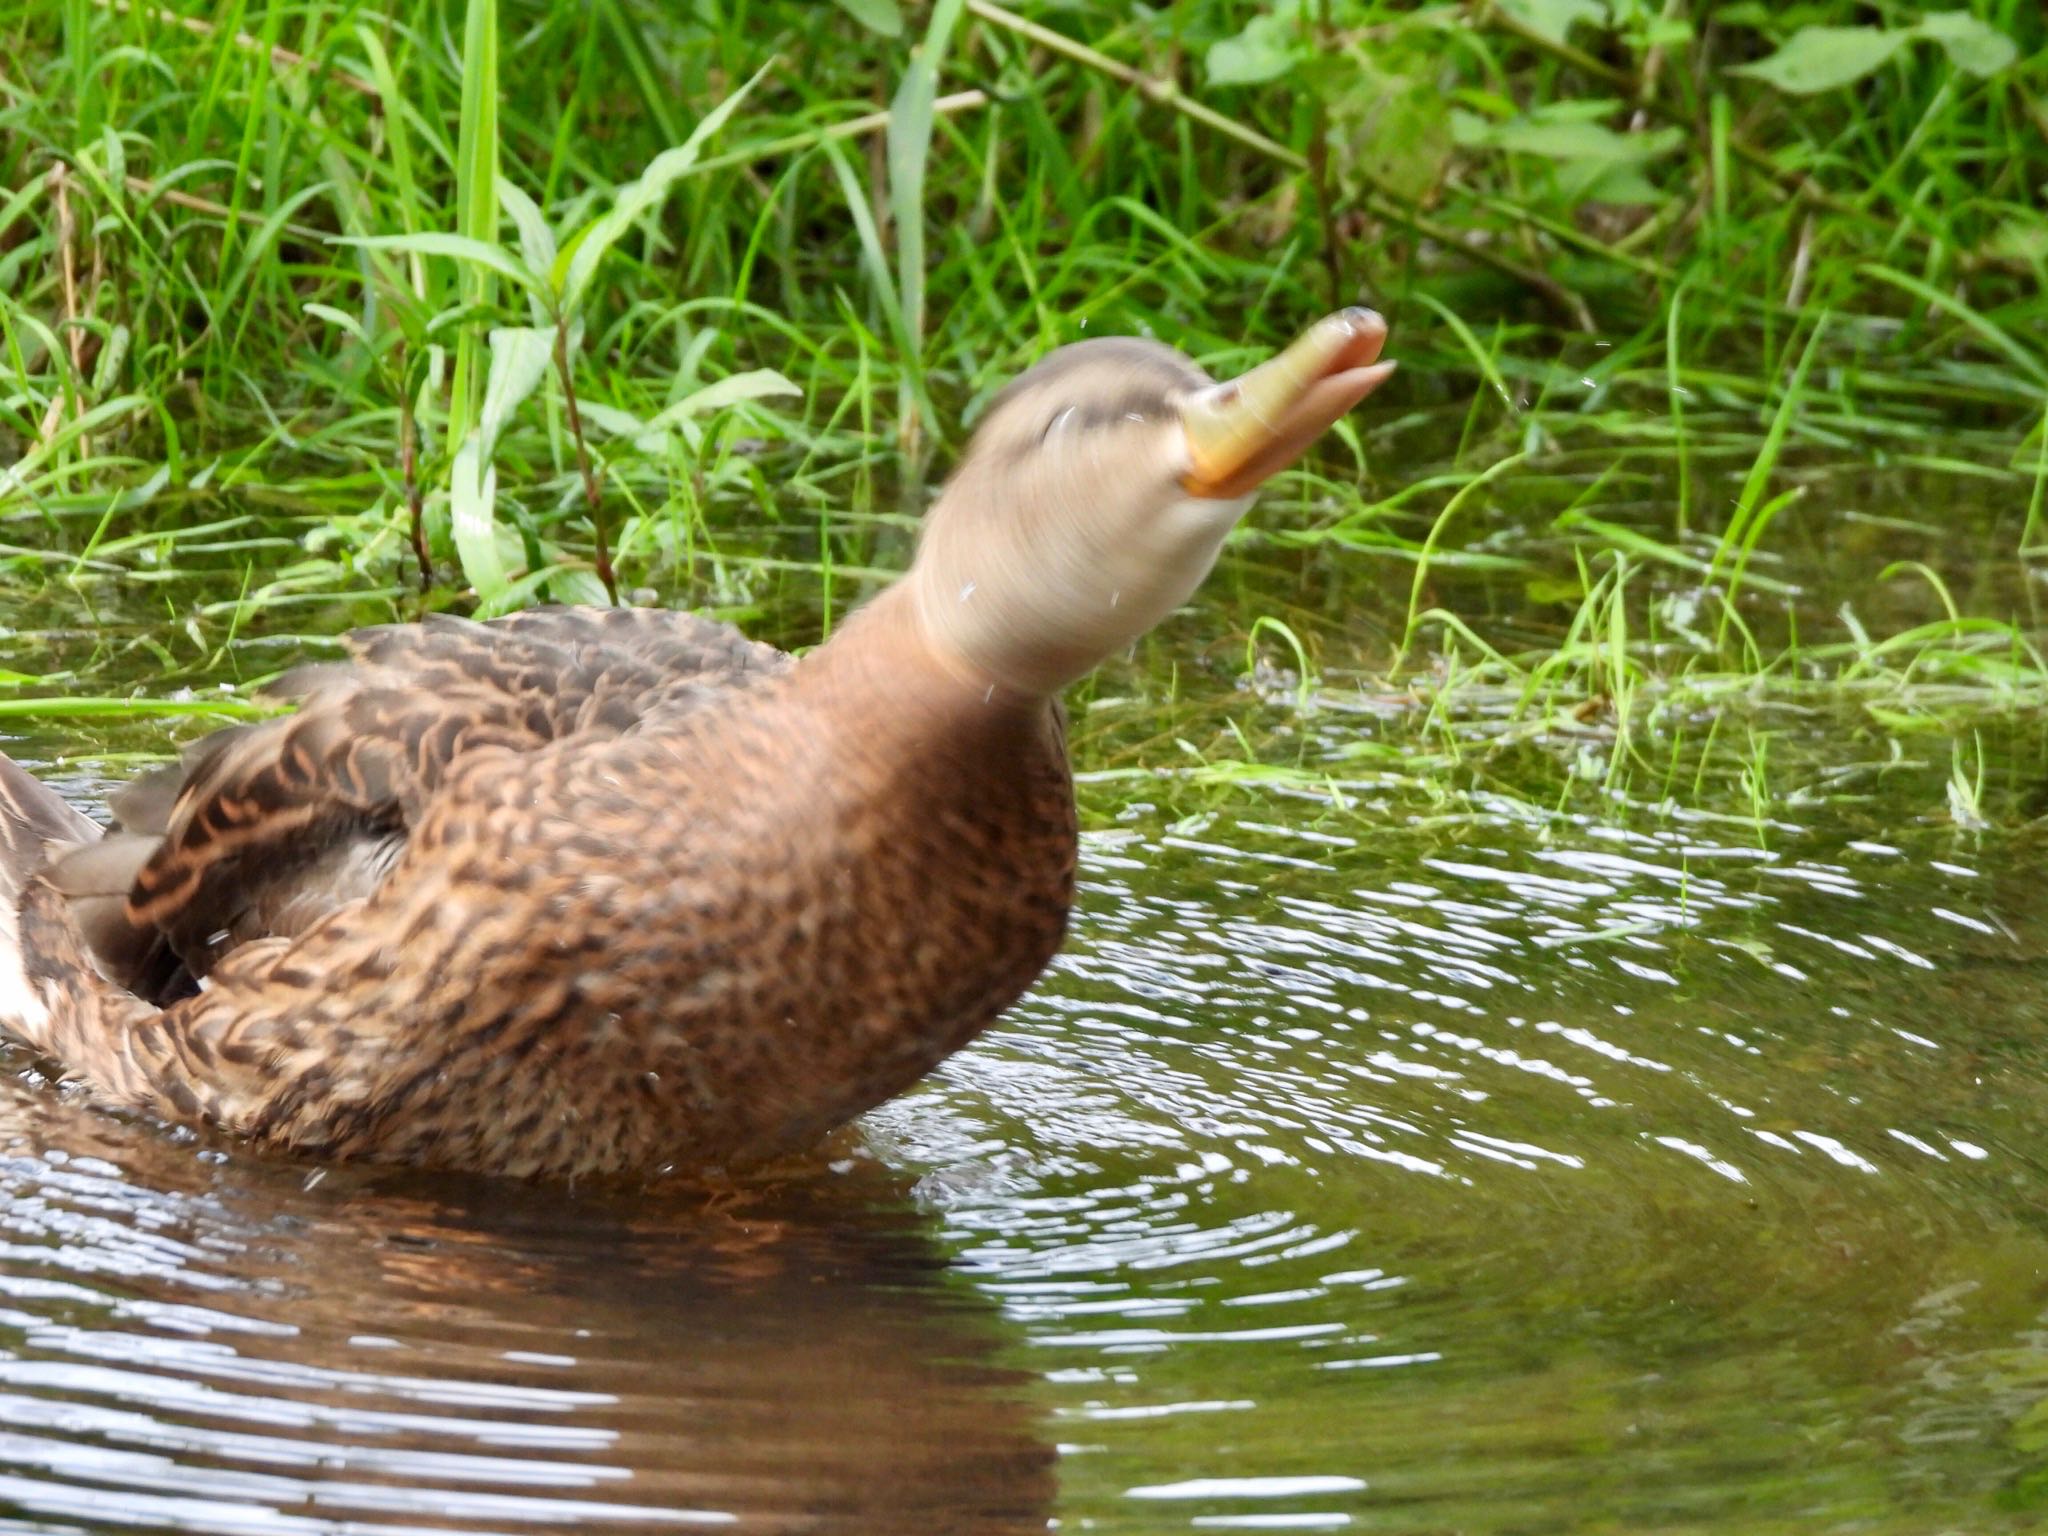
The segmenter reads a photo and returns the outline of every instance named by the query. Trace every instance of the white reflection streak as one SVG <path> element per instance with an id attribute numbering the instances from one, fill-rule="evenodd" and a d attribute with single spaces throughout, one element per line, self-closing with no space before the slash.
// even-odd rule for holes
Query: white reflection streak
<path id="1" fill-rule="evenodd" d="M 1747 1184 L 1747 1178 L 1735 1165 L 1717 1157 L 1705 1146 L 1676 1136 L 1660 1135 L 1652 1138 L 1657 1144 L 1679 1152 L 1698 1161 L 1716 1173 L 1736 1183 Z"/>
<path id="2" fill-rule="evenodd" d="M 1292 1497 L 1304 1495 L 1362 1491 L 1368 1486 L 1364 1480 L 1353 1477 L 1308 1475 L 1228 1478 L 1199 1478 L 1168 1484 L 1135 1486 L 1126 1490 L 1126 1497 L 1149 1499 L 1182 1499 Z"/>

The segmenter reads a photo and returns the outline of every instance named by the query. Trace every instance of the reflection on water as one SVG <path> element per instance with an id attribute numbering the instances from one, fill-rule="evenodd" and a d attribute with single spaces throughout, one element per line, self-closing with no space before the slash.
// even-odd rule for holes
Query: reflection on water
<path id="1" fill-rule="evenodd" d="M 210 1533 L 569 1529 L 602 1532 L 726 1527 L 788 1532 L 1042 1531 L 1053 1494 L 1052 1457 L 1022 1375 L 991 1360 L 998 1333 L 990 1306 L 954 1280 L 896 1186 L 869 1169 L 706 1198 L 663 1192 L 598 1195 L 334 1172 L 306 1189 L 307 1173 L 209 1153 L 112 1122 L 24 1083 L 8 1084 L 0 1178 L 0 1499 L 13 1517 L 0 1530 L 171 1529 Z"/>
<path id="2" fill-rule="evenodd" d="M 1290 829 L 1271 807 L 1096 838 L 1081 943 L 1002 1039 L 949 1065 L 942 1091 L 875 1116 L 890 1161 L 922 1162 L 963 1268 L 1002 1304 L 1054 1391 L 1064 1517 L 1100 1529 L 1348 1529 L 1463 1532 L 2035 1529 L 2048 1483 L 2048 1263 L 2040 1173 L 2048 1126 L 2040 1033 L 2048 990 L 2048 909 L 2025 851 L 1983 860 L 1942 827 L 1889 835 L 1781 827 L 1767 849 L 1686 826 L 1400 833 L 1329 815 Z"/>
<path id="3" fill-rule="evenodd" d="M 279 1167 L 111 1121 L 30 1083 L 0 1084 L 0 1531 L 739 1530 L 845 1532 L 1324 1530 L 1487 1533 L 2036 1530 L 2048 1501 L 2048 1237 L 2043 1221 L 2048 908 L 2033 851 L 2011 840 L 1981 852 L 1942 826 L 1783 825 L 1759 841 L 1721 823 L 1405 829 L 1268 795 L 1190 822 L 1142 815 L 1090 840 L 1075 944 L 1033 999 L 922 1092 L 877 1111 L 841 1168 L 712 1199 L 670 1190 L 564 1193 Z"/>

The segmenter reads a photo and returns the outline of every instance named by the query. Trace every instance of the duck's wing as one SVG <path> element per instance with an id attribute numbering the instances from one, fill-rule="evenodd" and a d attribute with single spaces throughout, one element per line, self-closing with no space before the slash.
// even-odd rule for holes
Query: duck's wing
<path id="1" fill-rule="evenodd" d="M 98 842 L 103 828 L 69 805 L 56 791 L 40 782 L 5 755 L 0 753 L 0 1026 L 25 1012 L 31 1004 L 20 950 L 18 910 L 21 894 L 35 874 L 67 849 Z"/>
<path id="2" fill-rule="evenodd" d="M 539 610 L 485 623 L 444 617 L 359 631 L 347 638 L 352 661 L 298 668 L 268 691 L 300 704 L 295 714 L 218 732 L 190 746 L 180 762 L 142 777 L 113 798 L 114 832 L 55 861 L 47 878 L 65 895 L 102 972 L 147 1001 L 165 1004 L 189 992 L 225 954 L 256 939 L 295 936 L 339 907 L 374 891 L 402 852 L 408 835 L 456 762 L 487 748 L 524 754 L 573 735 L 599 739 L 629 733 L 644 719 L 782 670 L 789 658 L 711 620 L 667 610 Z"/>
<path id="3" fill-rule="evenodd" d="M 733 626 L 692 614 L 656 609 L 539 608 L 483 623 L 437 616 L 418 624 L 390 625 L 357 631 L 347 639 L 355 664 L 313 669 L 281 680 L 281 686 L 303 692 L 307 676 L 324 677 L 338 670 L 359 678 L 368 672 L 412 687 L 481 690 L 508 719 L 516 718 L 544 740 L 586 732 L 621 733 L 655 710 L 712 689 L 735 687 L 787 668 L 791 658 L 770 646 L 749 640 Z"/>
<path id="4" fill-rule="evenodd" d="M 40 782 L 6 756 L 0 754 L 0 906 L 10 906 L 27 879 L 56 853 L 75 845 L 97 841 L 103 835 L 101 826 L 75 809 L 54 790 Z"/>

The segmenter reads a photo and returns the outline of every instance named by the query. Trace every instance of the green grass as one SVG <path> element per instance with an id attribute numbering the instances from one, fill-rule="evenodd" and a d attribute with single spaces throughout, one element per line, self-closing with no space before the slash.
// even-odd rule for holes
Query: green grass
<path id="1" fill-rule="evenodd" d="M 1153 332 L 1222 371 L 1250 362 L 1332 304 L 1366 298 L 1391 316 L 1402 375 L 1323 455 L 1274 485 L 1199 619 L 1176 625 L 1081 701 L 1096 769 L 1346 796 L 1346 767 L 1376 759 L 1428 801 L 1512 792 L 1538 808 L 1689 805 L 1762 818 L 1838 759 L 1929 763 L 1929 796 L 1968 825 L 2023 777 L 2048 698 L 2035 609 L 2048 455 L 2048 24 L 2035 0 L 1972 0 L 1939 36 L 1906 4 L 1375 3 L 1112 5 L 729 3 L 689 7 L 292 3 L 173 14 L 141 3 L 0 4 L 0 649 L 7 716 L 262 676 L 302 641 L 371 615 L 653 592 L 807 644 L 903 560 L 927 482 L 947 466 L 979 402 L 1044 348 L 1086 333 Z M 1886 27 L 1875 69 L 1803 94 L 1787 88 L 1808 25 Z M 1174 648 L 1211 629 L 1227 725 L 1189 734 Z M 1315 700 L 1334 680 L 1392 705 L 1348 727 Z M 1246 645 L 1291 679 L 1262 692 Z"/>

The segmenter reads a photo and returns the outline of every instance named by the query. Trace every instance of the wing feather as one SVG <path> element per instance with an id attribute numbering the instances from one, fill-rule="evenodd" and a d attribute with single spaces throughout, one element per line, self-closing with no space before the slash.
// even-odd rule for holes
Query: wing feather
<path id="1" fill-rule="evenodd" d="M 267 693 L 299 704 L 294 714 L 217 732 L 190 745 L 179 762 L 141 777 L 112 799 L 117 825 L 104 841 L 61 857 L 51 866 L 50 881 L 68 896 L 101 968 L 111 979 L 160 1004 L 184 995 L 226 955 L 261 939 L 294 937 L 341 906 L 373 892 L 402 852 L 408 835 L 455 766 L 484 748 L 526 754 L 575 735 L 600 740 L 784 669 L 790 658 L 713 620 L 660 609 L 542 609 L 482 623 L 448 616 L 356 631 L 346 639 L 351 661 L 304 666 L 280 677 Z"/>

